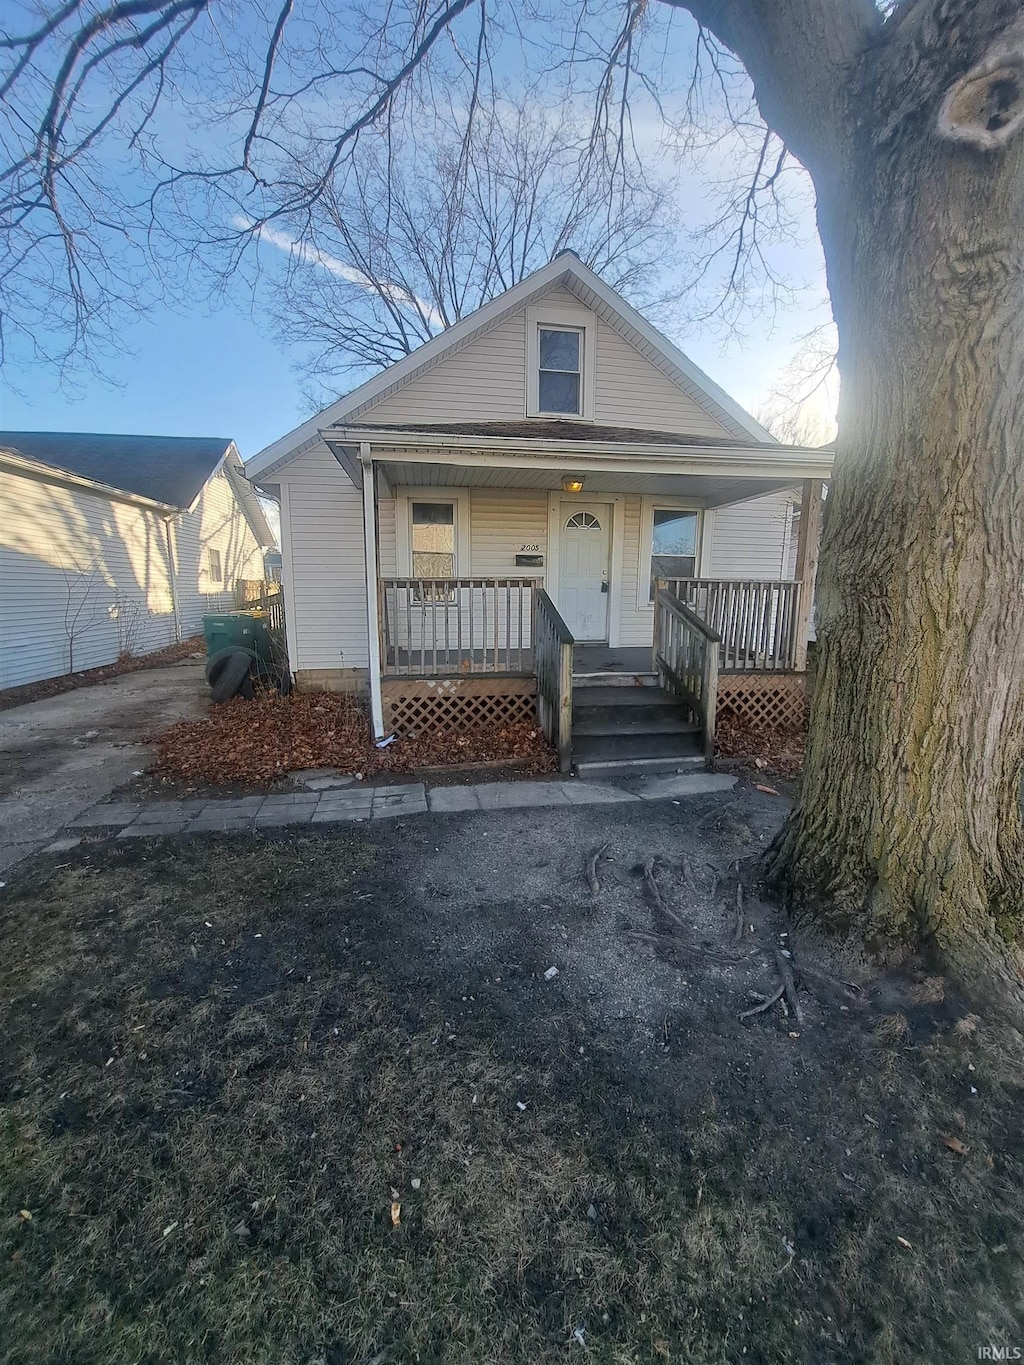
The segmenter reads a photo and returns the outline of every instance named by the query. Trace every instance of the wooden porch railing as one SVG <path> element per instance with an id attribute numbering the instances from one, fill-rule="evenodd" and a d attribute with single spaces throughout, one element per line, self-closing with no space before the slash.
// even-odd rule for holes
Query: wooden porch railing
<path id="1" fill-rule="evenodd" d="M 663 580 L 669 592 L 703 621 L 721 638 L 720 665 L 722 671 L 789 671 L 797 668 L 800 589 L 800 580 L 723 580 L 690 578 Z"/>
<path id="2" fill-rule="evenodd" d="M 663 686 L 689 706 L 701 727 L 706 761 L 711 764 L 714 752 L 720 645 L 720 635 L 670 591 L 665 580 L 657 580 L 655 590 L 654 619 L 653 666 Z"/>
<path id="3" fill-rule="evenodd" d="M 533 655 L 537 686 L 538 720 L 548 740 L 557 749 L 560 772 L 569 772 L 571 761 L 572 704 L 572 662 L 574 639 L 547 592 L 541 588 L 535 588 L 533 602 Z"/>
<path id="4" fill-rule="evenodd" d="M 485 673 L 525 675 L 532 673 L 531 644 L 531 579 L 435 579 L 387 578 L 379 580 L 379 624 L 382 673 L 385 677 L 427 677 Z"/>

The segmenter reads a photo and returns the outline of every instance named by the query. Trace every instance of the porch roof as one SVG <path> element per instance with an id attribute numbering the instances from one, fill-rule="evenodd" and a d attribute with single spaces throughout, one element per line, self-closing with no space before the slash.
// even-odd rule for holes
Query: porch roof
<path id="1" fill-rule="evenodd" d="M 355 482 L 361 483 L 361 461 L 374 463 L 391 487 L 495 487 L 557 491 L 567 475 L 582 477 L 585 494 L 634 493 L 692 498 L 708 508 L 791 487 L 806 479 L 828 480 L 834 455 L 831 450 L 598 426 L 586 422 L 525 422 L 467 423 L 409 427 L 354 424 L 322 431 L 323 439 Z"/>

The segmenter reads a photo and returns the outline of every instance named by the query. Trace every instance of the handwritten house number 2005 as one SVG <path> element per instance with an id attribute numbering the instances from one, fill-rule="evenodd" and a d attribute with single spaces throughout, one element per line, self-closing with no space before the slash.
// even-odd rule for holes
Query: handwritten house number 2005
<path id="1" fill-rule="evenodd" d="M 539 552 L 540 548 L 539 543 L 530 543 L 521 545 L 520 553 L 531 552 Z"/>

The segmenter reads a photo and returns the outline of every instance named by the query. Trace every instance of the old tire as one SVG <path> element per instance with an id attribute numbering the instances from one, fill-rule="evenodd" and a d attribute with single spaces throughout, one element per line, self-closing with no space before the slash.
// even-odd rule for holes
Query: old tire
<path id="1" fill-rule="evenodd" d="M 229 647 L 212 656 L 207 664 L 206 674 L 214 703 L 221 703 L 238 694 L 251 700 L 253 690 L 251 674 L 257 657 L 251 652 L 240 647 Z"/>

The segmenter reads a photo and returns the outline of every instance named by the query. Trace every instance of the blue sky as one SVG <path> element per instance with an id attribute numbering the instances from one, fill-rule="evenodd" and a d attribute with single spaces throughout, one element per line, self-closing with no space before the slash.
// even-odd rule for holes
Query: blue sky
<path id="1" fill-rule="evenodd" d="M 272 337 L 269 326 L 227 304 L 216 312 L 162 309 L 124 330 L 125 356 L 116 360 L 117 385 L 82 376 L 77 393 L 62 390 L 57 374 L 42 367 L 10 376 L 17 389 L 0 390 L 0 426 L 17 430 L 72 430 L 221 436 L 235 439 L 244 460 L 310 415 L 299 376 L 293 370 L 294 357 Z M 771 389 L 792 353 L 795 340 L 809 326 L 808 319 L 798 310 L 781 318 L 771 335 L 767 324 L 751 323 L 745 340 L 728 343 L 724 351 L 713 335 L 692 336 L 682 345 L 692 359 L 746 407 L 753 407 Z"/>
<path id="2" fill-rule="evenodd" d="M 232 437 L 246 459 L 308 417 L 312 411 L 295 364 L 301 358 L 276 337 L 266 309 L 276 272 L 271 263 L 252 294 L 243 282 L 217 297 L 216 307 L 197 295 L 195 303 L 152 305 L 144 317 L 126 322 L 121 332 L 122 352 L 104 365 L 116 384 L 85 373 L 73 376 L 74 387 L 64 387 L 56 372 L 43 366 L 16 369 L 0 382 L 0 425 L 8 429 L 81 430 Z M 798 239 L 779 248 L 778 260 L 791 278 L 807 282 L 805 301 L 774 319 L 755 316 L 743 318 L 744 337 L 724 338 L 714 327 L 693 328 L 682 305 L 677 325 L 661 325 L 704 371 L 751 410 L 769 395 L 792 356 L 801 335 L 823 320 L 824 283 L 808 198 L 797 196 Z M 700 225 L 708 185 L 727 170 L 729 152 L 718 148 L 697 168 L 689 165 L 679 183 L 679 222 L 689 228 Z M 502 46 L 498 64 L 512 79 L 524 75 L 552 40 L 549 31 L 537 25 Z M 188 133 L 182 104 L 164 110 L 160 137 L 183 153 L 189 137 L 198 136 L 212 153 L 218 136 L 204 120 L 202 101 L 196 103 Z M 664 125 L 640 105 L 641 121 L 634 130 L 650 158 L 672 157 L 662 140 Z M 670 63 L 685 68 L 692 40 L 691 28 L 672 21 L 664 39 Z M 240 31 L 241 39 L 256 31 L 250 16 Z M 369 376 L 353 371 L 349 388 Z M 332 14 L 335 22 L 343 21 L 345 5 Z M 116 164 L 116 144 L 108 167 Z"/>

